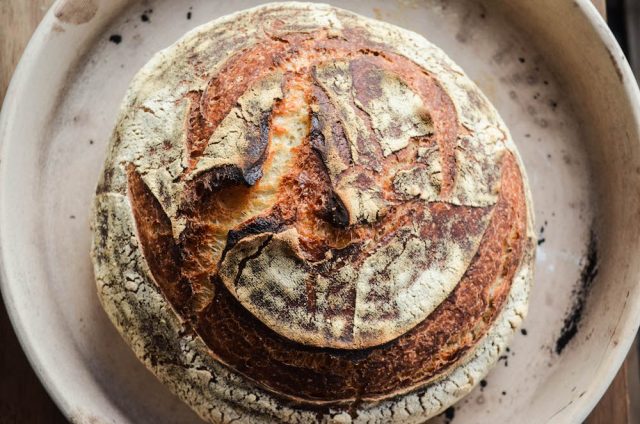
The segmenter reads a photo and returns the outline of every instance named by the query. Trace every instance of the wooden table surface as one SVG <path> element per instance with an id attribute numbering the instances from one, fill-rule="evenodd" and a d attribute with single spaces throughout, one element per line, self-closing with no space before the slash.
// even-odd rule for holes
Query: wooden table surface
<path id="1" fill-rule="evenodd" d="M 0 305 L 0 423 L 42 423 L 53 424 L 67 422 L 51 400 L 34 373 L 19 345 L 6 313 L 4 305 Z M 10 78 L 28 40 L 53 0 L 0 0 L 0 105 L 4 96 Z M 590 424 L 629 424 L 629 399 L 627 385 L 627 365 L 625 362 L 609 389 L 586 422 Z M 605 16 L 605 0 L 592 0 L 601 13 Z"/>

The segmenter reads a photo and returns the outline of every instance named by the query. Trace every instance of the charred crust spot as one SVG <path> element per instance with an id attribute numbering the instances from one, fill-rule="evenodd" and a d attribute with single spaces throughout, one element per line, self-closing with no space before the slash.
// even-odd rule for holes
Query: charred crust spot
<path id="1" fill-rule="evenodd" d="M 320 122 L 317 113 L 311 113 L 311 128 L 309 136 L 309 140 L 312 147 L 315 150 L 322 156 L 323 160 L 327 161 L 326 160 L 325 151 L 326 147 L 325 142 L 325 138 L 320 126 Z"/>
<path id="2" fill-rule="evenodd" d="M 223 252 L 221 261 L 223 261 L 226 253 L 238 243 L 242 239 L 252 235 L 267 233 L 278 233 L 284 228 L 285 224 L 280 220 L 272 216 L 266 216 L 264 217 L 260 216 L 245 224 L 241 227 L 237 229 L 233 229 L 228 232 L 227 243 L 224 251 Z"/>
<path id="3" fill-rule="evenodd" d="M 268 244 L 270 243 L 273 237 L 272 235 L 269 235 L 257 248 L 256 252 L 243 258 L 240 262 L 238 267 L 238 271 L 235 278 L 235 285 L 237 286 L 239 280 L 243 272 L 249 261 L 253 260 L 259 257 Z"/>
<path id="4" fill-rule="evenodd" d="M 186 192 L 188 201 L 184 203 L 186 205 L 204 197 L 208 194 L 229 185 L 246 184 L 246 180 L 242 169 L 235 165 L 224 165 L 204 172 L 197 176 L 187 185 Z"/>
<path id="5" fill-rule="evenodd" d="M 328 198 L 326 209 L 326 219 L 334 225 L 340 227 L 347 227 L 350 221 L 349 214 L 344 204 L 336 194 L 332 193 Z"/>
<path id="6" fill-rule="evenodd" d="M 260 121 L 260 133 L 258 139 L 254 142 L 250 143 L 247 153 L 249 165 L 243 173 L 245 183 L 250 186 L 255 184 L 262 175 L 262 165 L 265 159 L 269 142 L 269 136 L 271 115 L 271 111 L 265 111 L 262 115 Z"/>
<path id="7" fill-rule="evenodd" d="M 254 47 L 241 52 L 227 60 L 222 69 L 210 80 L 206 89 L 200 95 L 197 102 L 193 102 L 190 116 L 194 116 L 194 125 L 188 128 L 188 137 L 192 133 L 199 135 L 194 138 L 199 141 L 188 146 L 189 162 L 189 171 L 194 168 L 205 149 L 208 140 L 223 120 L 237 103 L 238 99 L 252 84 L 274 71 L 276 65 L 274 61 L 284 51 L 285 47 L 282 43 L 266 40 Z"/>

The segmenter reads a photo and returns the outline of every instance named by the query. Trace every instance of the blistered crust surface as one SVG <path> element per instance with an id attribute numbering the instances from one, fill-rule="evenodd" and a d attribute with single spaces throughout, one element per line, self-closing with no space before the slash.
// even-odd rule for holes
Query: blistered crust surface
<path id="1" fill-rule="evenodd" d="M 113 321 L 137 354 L 175 392 L 210 422 L 318 422 L 422 422 L 467 393 L 495 361 L 525 314 L 533 257 L 530 201 L 518 157 L 505 126 L 479 90 L 443 53 L 415 34 L 326 6 L 290 3 L 265 6 L 215 21 L 199 28 L 154 58 L 133 81 L 113 138 L 95 204 L 93 256 L 101 301 Z M 436 317 L 449 315 L 446 302 L 466 294 L 459 284 L 487 239 L 488 228 L 502 228 L 510 215 L 517 223 L 505 228 L 517 254 L 494 252 L 499 277 L 478 287 L 497 305 L 471 334 L 449 342 L 450 360 L 442 362 L 436 348 L 424 362 L 390 365 L 398 370 L 385 384 L 380 371 L 392 349 L 415 349 L 411 336 L 444 331 Z M 325 207 L 334 212 L 329 224 L 289 218 L 290 206 L 277 208 L 285 194 L 307 203 L 310 194 L 278 191 L 278 185 L 303 175 L 279 176 L 277 170 L 307 162 Z M 215 341 L 242 347 L 227 330 L 247 323 L 273 345 L 273 373 L 258 360 L 246 367 L 240 354 L 223 350 Z M 308 43 L 308 38 L 290 35 L 322 32 L 334 59 L 292 63 L 283 44 Z M 269 379 L 268 374 L 287 376 L 277 350 L 296 352 L 291 375 L 304 374 L 304 366 L 319 379 L 314 388 Z M 359 243 L 349 250 L 332 226 L 354 228 L 349 237 L 366 238 L 365 228 L 376 226 L 388 236 L 373 248 Z M 484 315 L 463 302 L 468 313 L 452 318 L 468 325 Z M 216 75 L 240 75 L 250 66 L 258 70 L 245 80 L 234 83 Z M 287 106 L 298 96 L 310 114 L 297 116 Z M 323 248 L 307 236 L 308 227 L 326 235 Z M 405 61 L 425 72 L 424 78 L 400 70 Z M 393 341 L 388 345 L 357 358 L 358 349 Z M 505 162 L 515 184 L 504 195 Z M 356 349 L 352 358 L 322 348 Z M 333 362 L 339 365 L 334 377 L 322 378 Z M 378 48 L 388 55 L 382 59 L 365 51 Z M 216 323 L 216 306 L 229 320 Z M 357 54 L 349 52 L 349 44 L 364 44 Z M 272 58 L 287 62 L 278 72 L 263 71 L 280 66 Z M 389 225 L 409 216 L 403 229 Z M 237 239 L 231 245 L 225 240 L 229 228 Z M 277 121 L 286 129 L 298 129 L 278 135 Z M 302 147 L 304 134 L 310 132 L 310 146 Z M 233 61 L 238 52 L 246 52 L 245 61 Z M 303 70 L 293 82 L 287 72 Z M 378 89 L 374 96 L 365 89 L 367 83 Z M 502 198 L 505 216 L 495 212 Z M 206 221 L 210 216 L 224 216 L 214 223 Z M 307 216 L 297 203 L 296 216 Z M 334 249 L 347 253 L 332 258 Z M 183 254 L 204 251 L 203 257 Z M 375 351 L 383 358 L 376 366 Z M 322 133 L 322 145 L 313 138 Z M 371 151 L 371 139 L 380 147 Z"/>

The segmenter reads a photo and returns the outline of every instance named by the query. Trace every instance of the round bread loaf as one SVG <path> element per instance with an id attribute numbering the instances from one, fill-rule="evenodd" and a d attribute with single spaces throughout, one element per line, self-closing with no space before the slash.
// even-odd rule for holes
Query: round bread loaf
<path id="1" fill-rule="evenodd" d="M 244 11 L 201 26 L 153 58 L 136 76 L 128 91 L 111 143 L 94 205 L 92 254 L 100 299 L 108 315 L 139 358 L 181 398 L 209 422 L 423 422 L 468 393 L 496 361 L 526 313 L 534 256 L 531 202 L 522 165 L 506 127 L 484 95 L 444 53 L 414 33 L 321 4 L 278 3 Z"/>

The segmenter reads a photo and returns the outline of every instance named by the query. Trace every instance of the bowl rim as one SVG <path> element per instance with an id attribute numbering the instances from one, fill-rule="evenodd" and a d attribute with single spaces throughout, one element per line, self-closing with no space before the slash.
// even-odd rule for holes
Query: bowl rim
<path id="1" fill-rule="evenodd" d="M 626 358 L 640 327 L 640 292 L 636 292 L 636 299 L 630 299 L 627 308 L 627 319 L 619 322 L 613 331 L 618 334 L 618 348 L 609 351 L 609 360 L 602 364 L 589 385 L 585 390 L 585 395 L 574 400 L 573 413 L 569 416 L 573 422 L 584 422 L 608 389 Z M 604 18 L 590 0 L 574 0 L 576 8 L 589 23 L 597 36 L 602 42 L 615 68 L 620 74 L 617 80 L 621 84 L 630 106 L 629 114 L 633 121 L 636 130 L 640 130 L 640 91 L 637 80 L 623 51 L 609 27 Z M 636 286 L 640 286 L 640 275 L 635 275 Z M 640 143 L 640 139 L 636 139 L 634 143 Z"/>
<path id="2" fill-rule="evenodd" d="M 2 161 L 6 147 L 11 119 L 20 101 L 20 94 L 28 82 L 37 62 L 36 60 L 47 47 L 49 33 L 57 22 L 55 13 L 67 0 L 55 0 L 32 35 L 14 71 L 0 111 L 0 180 L 6 171 L 6 161 Z M 2 224 L 0 224 L 0 291 L 11 323 L 22 349 L 35 373 L 49 395 L 67 419 L 73 420 L 74 406 L 69 400 L 69 396 L 60 382 L 53 377 L 51 372 L 43 366 L 43 361 L 34 347 L 35 335 L 28 332 L 21 320 L 21 315 L 17 308 L 11 283 L 7 274 Z M 594 408 L 609 387 L 626 357 L 640 325 L 640 301 L 631 301 L 627 307 L 627 319 L 620 322 L 615 330 L 619 335 L 619 343 L 617 348 L 608 352 L 609 360 L 601 364 L 598 374 L 593 377 L 585 395 L 573 401 L 571 419 L 576 422 L 582 422 Z M 622 50 L 604 19 L 590 0 L 574 0 L 577 10 L 590 25 L 596 36 L 600 39 L 611 56 L 614 65 L 622 75 L 620 83 L 631 107 L 630 114 L 640 134 L 640 91 L 634 75 Z M 115 10 L 120 2 L 110 2 L 100 1 L 100 6 Z M 0 213 L 5 206 L 0 195 Z M 91 31 L 90 26 L 77 31 Z M 635 278 L 640 285 L 640 274 Z M 640 300 L 640 292 L 635 300 Z"/>

